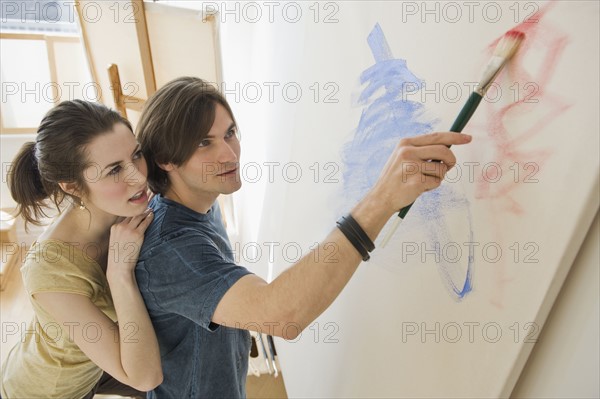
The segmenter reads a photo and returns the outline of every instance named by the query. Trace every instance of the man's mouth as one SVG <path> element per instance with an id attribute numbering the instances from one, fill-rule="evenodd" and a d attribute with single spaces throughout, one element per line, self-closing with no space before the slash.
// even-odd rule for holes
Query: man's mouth
<path id="1" fill-rule="evenodd" d="M 228 175 L 233 174 L 237 171 L 238 167 L 234 168 L 219 174 L 216 176 L 224 176 Z"/>

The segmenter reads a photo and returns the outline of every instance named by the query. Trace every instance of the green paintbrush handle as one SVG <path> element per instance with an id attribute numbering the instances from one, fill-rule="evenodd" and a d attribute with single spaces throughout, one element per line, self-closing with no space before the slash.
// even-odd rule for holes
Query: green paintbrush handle
<path id="1" fill-rule="evenodd" d="M 472 92 L 467 101 L 463 107 L 455 121 L 450 129 L 451 133 L 452 132 L 460 133 L 466 125 L 474 113 L 482 99 L 481 95 L 475 92 Z"/>
<path id="2" fill-rule="evenodd" d="M 482 99 L 481 95 L 475 92 L 472 92 L 449 131 L 453 132 L 460 133 L 466 125 L 474 113 Z M 401 219 L 405 219 L 404 218 L 414 203 L 406 206 L 400 210 L 398 215 Z"/>

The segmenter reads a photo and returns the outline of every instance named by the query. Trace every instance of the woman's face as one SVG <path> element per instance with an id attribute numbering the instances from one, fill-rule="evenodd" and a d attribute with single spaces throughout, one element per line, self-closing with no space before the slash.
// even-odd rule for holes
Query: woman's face
<path id="1" fill-rule="evenodd" d="M 88 193 L 82 196 L 86 207 L 95 207 L 107 213 L 125 217 L 138 215 L 146 209 L 148 204 L 147 187 L 147 165 L 137 141 L 129 128 L 121 123 L 116 123 L 112 130 L 97 137 L 86 147 L 86 154 L 89 165 L 84 171 L 84 178 Z"/>

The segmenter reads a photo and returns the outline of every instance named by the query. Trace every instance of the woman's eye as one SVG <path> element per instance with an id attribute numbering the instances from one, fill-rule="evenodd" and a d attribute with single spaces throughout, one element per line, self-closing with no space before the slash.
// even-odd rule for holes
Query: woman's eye
<path id="1" fill-rule="evenodd" d="M 118 174 L 121 170 L 122 169 L 120 165 L 118 165 L 109 171 L 108 175 L 114 175 Z"/>
<path id="2" fill-rule="evenodd" d="M 205 147 L 209 145 L 210 144 L 210 140 L 203 140 L 199 143 L 198 147 Z"/>

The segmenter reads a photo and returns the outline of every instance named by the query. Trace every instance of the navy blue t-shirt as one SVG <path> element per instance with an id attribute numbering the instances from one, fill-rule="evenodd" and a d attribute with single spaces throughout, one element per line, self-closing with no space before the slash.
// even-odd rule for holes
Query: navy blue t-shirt
<path id="1" fill-rule="evenodd" d="M 217 201 L 206 215 L 199 213 L 157 194 L 149 204 L 154 211 L 154 219 L 146 232 L 135 273 L 138 285 L 149 312 L 159 342 L 164 379 L 163 383 L 149 394 L 148 398 L 175 398 L 173 399 L 214 397 L 240 398 L 245 397 L 245 388 L 251 339 L 248 331 L 218 325 L 211 322 L 215 308 L 228 289 L 243 276 L 250 274 L 248 270 L 235 264 L 232 250 L 222 220 Z"/>

